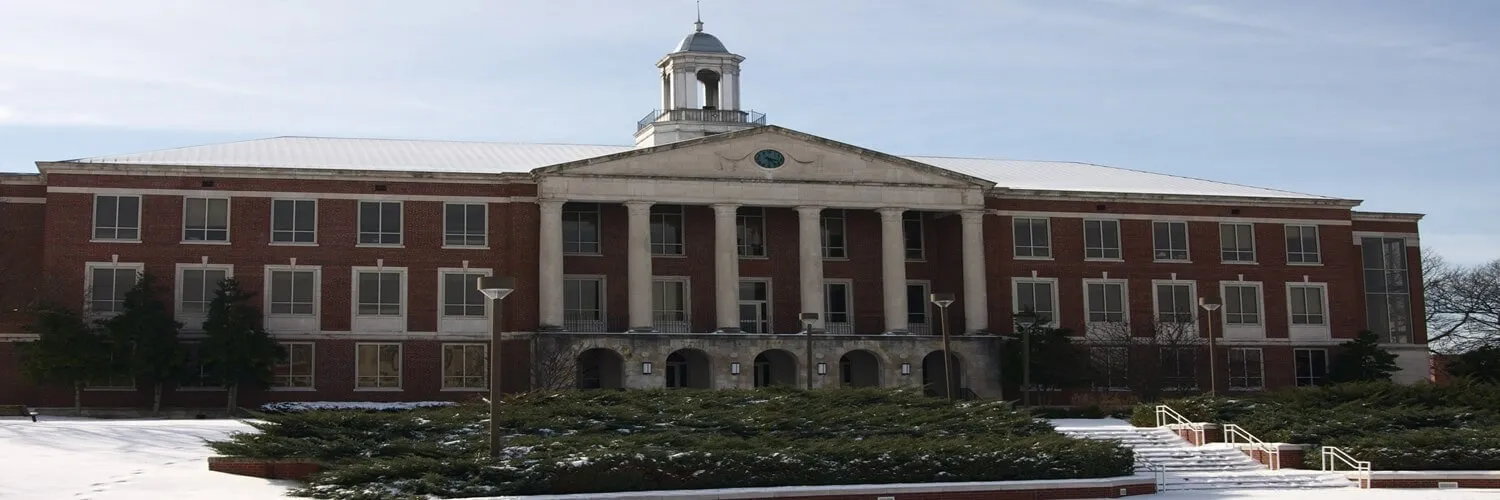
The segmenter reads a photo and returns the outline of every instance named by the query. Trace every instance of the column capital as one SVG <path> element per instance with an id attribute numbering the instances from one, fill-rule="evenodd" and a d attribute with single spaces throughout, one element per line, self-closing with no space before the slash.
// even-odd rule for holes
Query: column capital
<path id="1" fill-rule="evenodd" d="M 908 209 L 899 207 L 882 207 L 875 210 L 882 216 L 883 219 L 900 219 Z"/>
<path id="2" fill-rule="evenodd" d="M 631 215 L 644 215 L 649 214 L 649 210 L 655 203 L 651 201 L 641 200 L 630 200 L 622 203 Z"/>
<path id="3" fill-rule="evenodd" d="M 987 210 L 963 210 L 959 211 L 959 214 L 963 223 L 968 224 L 981 224 L 983 221 L 983 216 L 987 214 Z"/>
<path id="4" fill-rule="evenodd" d="M 567 201 L 568 200 L 555 198 L 543 198 L 536 201 L 543 211 L 550 210 L 560 210 Z"/>
<path id="5" fill-rule="evenodd" d="M 820 215 L 823 210 L 828 208 L 824 206 L 808 205 L 795 206 L 796 211 L 800 214 L 813 215 Z"/>
<path id="6" fill-rule="evenodd" d="M 734 203 L 715 203 L 710 205 L 718 216 L 732 216 L 737 215 L 737 211 L 742 205 Z"/>

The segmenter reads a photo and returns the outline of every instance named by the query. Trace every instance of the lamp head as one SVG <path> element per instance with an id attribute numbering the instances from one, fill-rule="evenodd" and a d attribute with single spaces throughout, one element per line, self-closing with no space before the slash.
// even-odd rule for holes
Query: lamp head
<path id="1" fill-rule="evenodd" d="M 805 322 L 814 322 L 818 320 L 821 314 L 814 312 L 805 312 L 800 314 L 800 319 Z"/>
<path id="2" fill-rule="evenodd" d="M 1219 308 L 1222 304 L 1221 298 L 1216 297 L 1199 297 L 1199 306 L 1208 311 L 1213 311 Z"/>
<path id="3" fill-rule="evenodd" d="M 945 308 L 955 302 L 955 295 L 951 293 L 934 293 L 930 295 L 930 301 L 941 308 Z"/>
<path id="4" fill-rule="evenodd" d="M 515 290 L 515 279 L 512 277 L 500 276 L 502 277 L 481 276 L 477 285 L 478 290 L 486 297 L 491 300 L 497 300 L 502 299 Z"/>

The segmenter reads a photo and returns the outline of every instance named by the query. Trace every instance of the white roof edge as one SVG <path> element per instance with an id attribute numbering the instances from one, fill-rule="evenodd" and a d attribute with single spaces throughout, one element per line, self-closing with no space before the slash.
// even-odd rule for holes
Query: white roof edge
<path id="1" fill-rule="evenodd" d="M 1361 221 L 1387 221 L 1410 222 L 1417 222 L 1424 218 L 1426 214 L 1414 213 L 1390 212 L 1380 212 L 1352 211 L 1352 220 Z"/>

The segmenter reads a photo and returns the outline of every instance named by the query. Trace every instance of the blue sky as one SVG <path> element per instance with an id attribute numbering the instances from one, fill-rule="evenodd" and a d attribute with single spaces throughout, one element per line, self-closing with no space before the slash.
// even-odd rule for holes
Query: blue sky
<path id="1" fill-rule="evenodd" d="M 1362 210 L 1424 212 L 1423 243 L 1464 264 L 1500 259 L 1500 131 L 1500 2 L 1485 0 L 1409 1 L 935 0 L 705 0 L 706 29 L 747 59 L 742 68 L 743 102 L 780 125 L 894 154 L 1081 161 L 1366 200 Z M 0 171 L 34 171 L 34 162 L 280 135 L 303 135 L 629 144 L 636 121 L 658 103 L 655 62 L 692 29 L 693 1 L 624 2 L 599 0 L 498 1 L 76 0 L 62 2 L 0 1 Z"/>

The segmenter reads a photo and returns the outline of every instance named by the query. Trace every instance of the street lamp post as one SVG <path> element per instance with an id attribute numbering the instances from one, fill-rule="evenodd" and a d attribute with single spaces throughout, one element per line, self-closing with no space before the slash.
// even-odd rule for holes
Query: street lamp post
<path id="1" fill-rule="evenodd" d="M 812 350 L 813 326 L 819 317 L 819 313 L 813 312 L 805 312 L 800 314 L 800 318 L 804 324 L 804 332 L 806 336 L 805 350 L 806 378 L 806 389 L 810 391 L 813 387 L 814 362 L 812 356 Z"/>
<path id="2" fill-rule="evenodd" d="M 1217 297 L 1199 297 L 1199 304 L 1207 313 L 1208 336 L 1210 365 L 1210 394 L 1217 397 L 1216 344 L 1213 329 L 1213 312 L 1222 305 L 1221 299 Z"/>
<path id="3" fill-rule="evenodd" d="M 494 304 L 495 319 L 490 323 L 491 350 L 489 362 L 490 377 L 489 386 L 490 413 L 489 432 L 489 457 L 499 457 L 503 448 L 501 427 L 499 423 L 501 411 L 500 407 L 502 374 L 501 369 L 501 337 L 503 329 L 500 305 L 501 301 L 515 289 L 515 279 L 511 277 L 497 277 L 481 276 L 477 285 L 478 290 Z"/>
<path id="4" fill-rule="evenodd" d="M 943 366 L 946 396 L 950 401 L 954 400 L 951 361 L 949 350 L 949 333 L 946 309 L 955 301 L 955 295 L 951 293 L 932 293 L 930 297 L 931 302 L 940 308 L 942 335 Z"/>
<path id="5" fill-rule="evenodd" d="M 1013 316 L 1015 324 L 1020 327 L 1022 339 L 1022 354 L 1023 376 L 1022 386 L 1024 407 L 1029 407 L 1031 403 L 1030 358 L 1030 349 L 1031 329 L 1038 321 L 1038 315 L 1029 307 Z"/>

